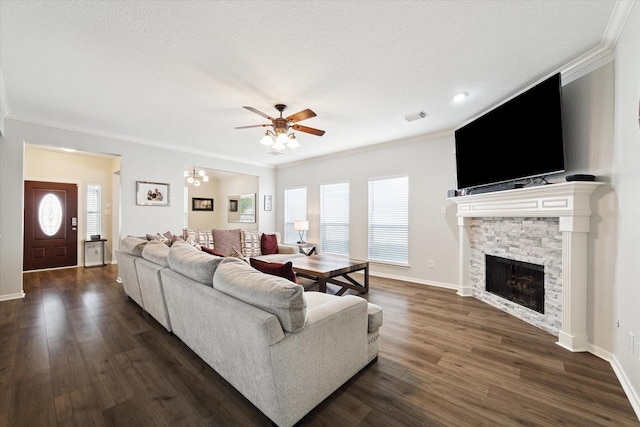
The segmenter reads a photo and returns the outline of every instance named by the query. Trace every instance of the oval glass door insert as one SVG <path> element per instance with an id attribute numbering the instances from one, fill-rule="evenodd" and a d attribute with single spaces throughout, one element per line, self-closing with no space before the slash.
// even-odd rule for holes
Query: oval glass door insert
<path id="1" fill-rule="evenodd" d="M 58 232 L 62 224 L 63 217 L 62 212 L 63 214 L 62 204 L 59 198 L 55 194 L 49 193 L 41 200 L 38 212 L 38 218 L 40 227 L 47 236 L 53 236 Z"/>

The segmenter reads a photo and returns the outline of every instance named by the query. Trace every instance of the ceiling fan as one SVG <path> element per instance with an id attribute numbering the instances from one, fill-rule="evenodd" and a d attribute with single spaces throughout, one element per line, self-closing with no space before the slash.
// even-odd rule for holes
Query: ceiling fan
<path id="1" fill-rule="evenodd" d="M 289 129 L 319 136 L 324 135 L 325 131 L 297 124 L 300 121 L 315 117 L 316 113 L 309 109 L 306 109 L 287 117 L 282 117 L 282 113 L 286 109 L 286 105 L 282 104 L 276 104 L 275 107 L 280 113 L 280 117 L 274 118 L 252 107 L 244 106 L 244 108 L 257 114 L 271 121 L 271 123 L 237 127 L 234 129 L 242 129 L 258 127 L 272 127 L 273 131 L 267 130 L 264 137 L 260 142 L 266 145 L 273 145 L 274 150 L 284 150 L 285 146 L 292 148 L 299 146 L 295 138 L 295 133 L 288 134 Z"/>

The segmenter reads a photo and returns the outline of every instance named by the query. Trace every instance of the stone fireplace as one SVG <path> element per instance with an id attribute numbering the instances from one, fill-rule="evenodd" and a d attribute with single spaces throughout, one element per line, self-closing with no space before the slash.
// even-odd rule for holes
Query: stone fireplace
<path id="1" fill-rule="evenodd" d="M 590 227 L 590 195 L 601 182 L 568 182 L 564 183 L 456 197 L 448 199 L 458 205 L 459 233 L 459 295 L 475 297 L 521 319 L 557 336 L 558 344 L 572 351 L 586 351 L 588 345 L 586 310 L 587 237 Z M 542 310 L 537 310 L 497 294 L 486 289 L 486 256 L 495 257 L 542 266 L 544 293 Z"/>

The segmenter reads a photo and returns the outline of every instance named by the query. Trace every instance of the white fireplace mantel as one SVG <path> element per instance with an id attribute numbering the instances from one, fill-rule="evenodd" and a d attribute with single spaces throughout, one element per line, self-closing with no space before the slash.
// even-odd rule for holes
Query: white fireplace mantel
<path id="1" fill-rule="evenodd" d="M 472 287 L 470 273 L 470 255 L 471 251 L 470 232 L 471 219 L 481 217 L 558 217 L 563 244 L 562 253 L 563 272 L 562 283 L 563 302 L 562 307 L 562 325 L 558 335 L 558 344 L 572 351 L 588 351 L 588 346 L 586 310 L 587 306 L 587 238 L 590 228 L 590 195 L 602 182 L 569 182 L 562 183 L 456 197 L 447 199 L 456 203 L 459 228 L 459 285 L 458 294 L 462 296 L 472 296 Z"/>

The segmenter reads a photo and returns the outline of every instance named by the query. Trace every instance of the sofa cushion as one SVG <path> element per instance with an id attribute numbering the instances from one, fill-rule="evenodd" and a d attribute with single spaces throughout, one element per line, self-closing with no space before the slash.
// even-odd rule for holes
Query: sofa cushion
<path id="1" fill-rule="evenodd" d="M 278 254 L 278 240 L 276 234 L 269 234 L 263 233 L 261 237 L 261 255 Z"/>
<path id="2" fill-rule="evenodd" d="M 223 230 L 214 229 L 212 230 L 214 245 L 215 249 L 224 254 L 229 257 L 231 247 L 241 248 L 241 229 Z"/>
<path id="3" fill-rule="evenodd" d="M 261 243 L 260 232 L 256 231 L 246 231 L 242 230 L 241 233 L 241 250 L 242 254 L 246 257 L 259 256 L 261 255 Z"/>
<path id="4" fill-rule="evenodd" d="M 120 250 L 131 255 L 138 256 L 142 256 L 142 252 L 145 246 L 148 242 L 148 240 L 136 237 L 130 237 L 126 237 L 121 241 Z"/>
<path id="5" fill-rule="evenodd" d="M 265 274 L 255 269 L 248 264 L 235 258 L 225 258 L 220 264 L 213 278 L 213 287 L 219 291 L 262 309 L 276 316 L 279 320 L 283 329 L 288 332 L 297 332 L 303 329 L 306 322 L 307 310 L 303 287 L 280 277 Z"/>
<path id="6" fill-rule="evenodd" d="M 209 255 L 194 247 L 187 243 L 179 242 L 171 246 L 168 257 L 168 262 L 171 269 L 200 283 L 210 286 L 212 286 L 213 276 L 220 263 L 224 258 Z"/>
<path id="7" fill-rule="evenodd" d="M 142 257 L 154 263 L 164 267 L 169 267 L 168 260 L 167 260 L 170 249 L 167 245 L 157 240 L 152 240 L 146 245 L 142 251 Z"/>
<path id="8" fill-rule="evenodd" d="M 266 274 L 269 274 L 281 277 L 291 281 L 295 283 L 298 283 L 295 273 L 292 267 L 292 262 L 280 263 L 273 263 L 260 260 L 254 258 L 250 258 L 250 265 L 254 268 Z"/>

